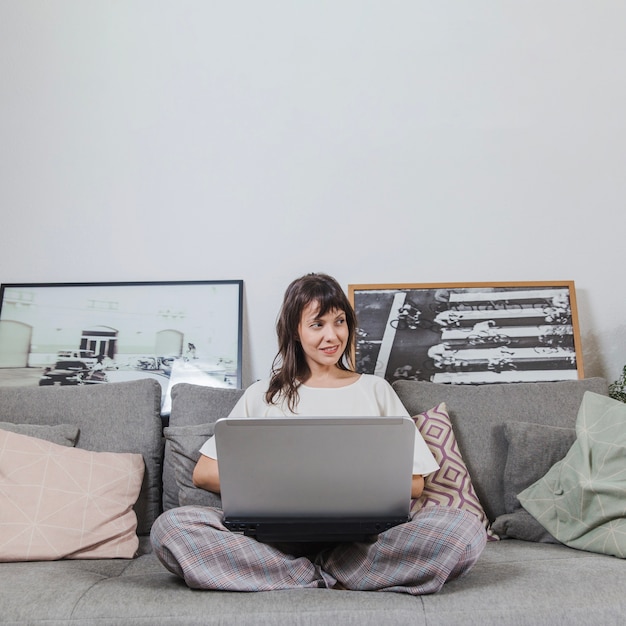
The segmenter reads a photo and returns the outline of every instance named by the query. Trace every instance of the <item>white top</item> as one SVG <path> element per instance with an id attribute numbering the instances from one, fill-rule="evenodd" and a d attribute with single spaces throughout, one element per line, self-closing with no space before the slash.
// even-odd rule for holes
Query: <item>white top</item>
<path id="1" fill-rule="evenodd" d="M 299 398 L 296 415 L 319 417 L 328 416 L 338 417 L 343 416 L 409 416 L 404 406 L 388 382 L 382 377 L 366 374 L 362 374 L 358 380 L 348 386 L 336 388 L 316 388 L 303 385 L 298 386 Z M 280 405 L 266 404 L 265 393 L 268 388 L 268 381 L 258 381 L 248 388 L 230 413 L 231 417 L 276 417 L 293 415 L 284 402 Z M 413 474 L 429 475 L 440 467 L 416 427 L 413 469 Z M 215 441 L 212 437 L 203 444 L 200 451 L 203 455 L 217 459 Z"/>

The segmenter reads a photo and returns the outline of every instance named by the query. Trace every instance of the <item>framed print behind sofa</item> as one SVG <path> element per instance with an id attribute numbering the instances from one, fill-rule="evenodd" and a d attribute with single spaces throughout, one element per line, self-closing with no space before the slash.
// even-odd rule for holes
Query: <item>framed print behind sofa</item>
<path id="1" fill-rule="evenodd" d="M 0 288 L 0 386 L 91 385 L 149 377 L 158 381 L 163 389 L 162 413 L 168 416 L 170 408 L 170 387 L 177 382 L 188 382 L 217 387 L 241 388 L 242 320 L 243 281 L 239 280 L 212 281 L 3 284 Z"/>
<path id="2" fill-rule="evenodd" d="M 349 298 L 355 309 L 358 321 L 355 361 L 357 371 L 379 375 L 391 382 L 402 379 L 461 384 L 571 380 L 584 377 L 574 281 L 543 281 L 539 282 L 516 282 L 349 285 Z"/>

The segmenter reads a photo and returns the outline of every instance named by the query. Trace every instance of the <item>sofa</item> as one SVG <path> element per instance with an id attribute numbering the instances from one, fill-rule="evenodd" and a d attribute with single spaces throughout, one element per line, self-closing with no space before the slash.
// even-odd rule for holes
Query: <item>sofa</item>
<path id="1" fill-rule="evenodd" d="M 211 495 L 193 488 L 188 471 L 195 461 L 198 446 L 212 431 L 212 422 L 228 413 L 242 392 L 180 383 L 173 388 L 171 414 L 165 424 L 160 414 L 160 386 L 151 379 L 77 387 L 0 388 L 0 428 L 18 445 L 35 443 L 48 451 L 47 461 L 84 454 L 96 473 L 99 462 L 109 468 L 107 453 L 133 464 L 132 475 L 139 478 L 129 504 L 131 531 L 123 537 L 133 554 L 107 557 L 107 540 L 60 558 L 49 557 L 0 563 L 0 624 L 78 624 L 102 626 L 124 624 L 366 625 L 395 624 L 455 625 L 622 624 L 626 621 L 626 563 L 608 548 L 581 549 L 557 538 L 553 526 L 540 524 L 537 519 L 547 505 L 531 516 L 512 491 L 527 491 L 566 458 L 582 433 L 579 424 L 584 403 L 609 400 L 606 380 L 594 378 L 573 381 L 465 386 L 412 381 L 395 382 L 396 391 L 430 444 L 438 449 L 442 470 L 415 506 L 443 505 L 473 508 L 489 529 L 490 539 L 477 565 L 463 578 L 448 582 L 438 594 L 415 597 L 398 593 L 313 589 L 249 593 L 192 590 L 162 566 L 150 549 L 149 527 L 164 508 L 196 503 L 206 504 Z M 92 498 L 88 508 L 100 509 L 100 501 Z M 137 473 L 137 457 L 142 458 L 142 475 Z M 0 465 L 0 479 L 7 479 Z"/>

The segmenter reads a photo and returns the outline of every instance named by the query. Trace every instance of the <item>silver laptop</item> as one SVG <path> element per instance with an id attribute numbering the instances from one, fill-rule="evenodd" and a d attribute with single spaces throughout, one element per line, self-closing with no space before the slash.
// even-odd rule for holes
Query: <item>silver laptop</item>
<path id="1" fill-rule="evenodd" d="M 230 530 L 252 536 L 261 541 L 360 541 L 409 520 L 409 513 L 415 430 L 415 423 L 407 417 L 296 417 L 266 418 L 227 418 L 218 420 L 215 427 L 224 523 Z"/>

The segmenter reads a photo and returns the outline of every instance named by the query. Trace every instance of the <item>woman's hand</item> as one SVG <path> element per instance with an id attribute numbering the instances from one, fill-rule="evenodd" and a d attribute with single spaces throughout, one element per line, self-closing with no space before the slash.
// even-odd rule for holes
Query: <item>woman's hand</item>
<path id="1" fill-rule="evenodd" d="M 422 475 L 413 475 L 412 477 L 411 498 L 415 499 L 420 497 L 423 491 L 424 487 L 424 479 Z"/>
<path id="2" fill-rule="evenodd" d="M 197 487 L 219 494 L 220 492 L 220 485 L 218 468 L 218 464 L 217 460 L 201 454 L 193 472 L 193 484 Z"/>

